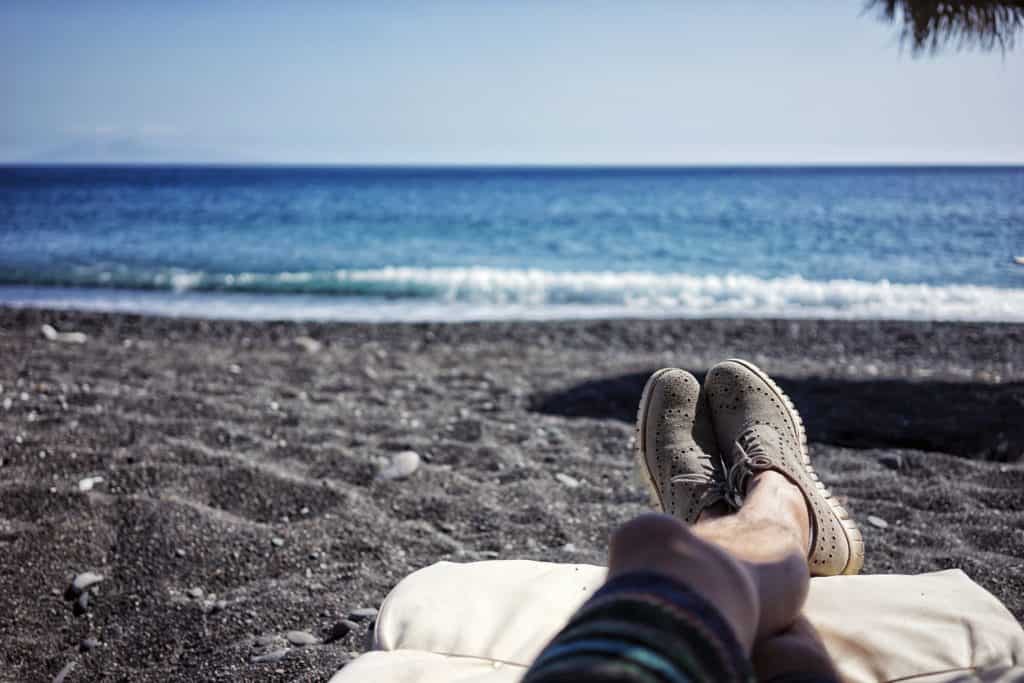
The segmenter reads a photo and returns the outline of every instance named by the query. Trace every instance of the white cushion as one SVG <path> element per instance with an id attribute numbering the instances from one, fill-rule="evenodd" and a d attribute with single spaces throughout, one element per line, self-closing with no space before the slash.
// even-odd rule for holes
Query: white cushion
<path id="1" fill-rule="evenodd" d="M 360 681 L 502 683 L 518 680 L 534 658 L 605 578 L 604 567 L 522 561 L 495 561 L 464 564 L 441 562 L 416 572 L 401 581 L 383 602 L 376 625 L 373 651 L 354 660 L 331 679 L 333 683 L 355 683 Z M 1008 667 L 1024 660 L 1024 630 L 1000 602 L 957 569 L 915 576 L 889 575 L 813 578 L 805 613 L 818 629 L 844 680 L 855 682 L 907 680 L 934 683 L 950 681 L 979 668 Z M 1016 673 L 1024 681 L 1024 667 Z"/>

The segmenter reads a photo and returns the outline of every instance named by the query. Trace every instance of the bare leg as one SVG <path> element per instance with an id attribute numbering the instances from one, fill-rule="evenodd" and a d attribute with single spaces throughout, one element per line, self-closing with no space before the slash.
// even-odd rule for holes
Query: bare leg
<path id="1" fill-rule="evenodd" d="M 756 640 L 780 633 L 793 624 L 806 597 L 809 579 L 807 556 L 809 520 L 802 492 L 775 471 L 756 475 L 750 485 L 744 506 L 738 514 L 701 521 L 690 530 L 676 519 L 663 515 L 643 515 L 622 526 L 612 537 L 609 561 L 609 576 L 640 570 L 657 571 L 675 579 L 695 590 L 716 607 L 730 625 L 748 655 Z"/>

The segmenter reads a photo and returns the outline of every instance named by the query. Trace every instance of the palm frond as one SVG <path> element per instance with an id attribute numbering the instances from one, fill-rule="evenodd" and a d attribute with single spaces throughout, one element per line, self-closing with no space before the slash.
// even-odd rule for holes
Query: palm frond
<path id="1" fill-rule="evenodd" d="M 973 48 L 989 51 L 997 47 L 1004 53 L 1013 47 L 1017 32 L 1024 26 L 1024 0 L 867 0 L 866 9 L 875 11 L 886 21 L 899 23 L 901 42 L 910 45 L 911 53 L 936 52 L 950 45 L 956 49 Z"/>

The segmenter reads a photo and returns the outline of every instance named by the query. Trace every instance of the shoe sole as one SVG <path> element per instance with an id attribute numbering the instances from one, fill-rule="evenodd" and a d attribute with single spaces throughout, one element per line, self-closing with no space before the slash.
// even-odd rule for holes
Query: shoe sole
<path id="1" fill-rule="evenodd" d="M 657 380 L 676 368 L 662 368 L 651 375 L 644 387 L 638 408 L 634 449 L 635 469 L 639 474 L 648 491 L 651 505 L 659 511 L 664 513 L 664 506 L 660 492 L 653 479 L 645 456 L 646 446 L 646 423 L 651 394 Z"/>
<path id="2" fill-rule="evenodd" d="M 849 514 L 834 498 L 832 494 L 820 480 L 811 463 L 808 450 L 806 434 L 802 419 L 788 395 L 764 372 L 753 364 L 742 359 L 732 358 L 727 361 L 741 365 L 759 377 L 776 395 L 786 408 L 800 445 L 802 460 L 806 471 L 844 529 L 850 546 L 850 556 L 846 565 L 841 573 L 850 575 L 859 573 L 862 568 L 864 560 L 864 544 L 861 532 Z"/>

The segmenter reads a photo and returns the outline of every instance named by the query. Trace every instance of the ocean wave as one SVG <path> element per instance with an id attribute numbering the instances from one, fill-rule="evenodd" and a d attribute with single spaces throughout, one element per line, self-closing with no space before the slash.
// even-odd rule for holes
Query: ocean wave
<path id="1" fill-rule="evenodd" d="M 1024 290 L 971 285 L 936 285 L 848 280 L 815 281 L 796 276 L 765 278 L 743 275 L 694 275 L 681 273 L 623 272 L 578 272 L 531 269 L 389 267 L 376 269 L 269 273 L 212 273 L 170 270 L 151 273 L 106 271 L 94 273 L 79 272 L 62 278 L 43 277 L 6 283 L 24 290 L 25 286 L 61 286 L 64 296 L 74 298 L 74 288 L 162 291 L 164 298 L 192 294 L 226 294 L 271 295 L 297 304 L 297 294 L 308 303 L 311 295 L 327 295 L 344 300 L 335 305 L 323 300 L 308 304 L 313 318 L 339 318 L 330 311 L 345 309 L 349 318 L 369 319 L 352 313 L 364 306 L 389 311 L 382 319 L 422 319 L 417 311 L 431 310 L 429 318 L 580 317 L 626 315 L 661 316 L 881 318 L 964 320 L 1024 321 Z M 219 297 L 216 317 L 230 316 L 230 298 Z M 0 293 L 0 302 L 18 303 Z M 88 296 L 94 303 L 103 296 Z"/>

